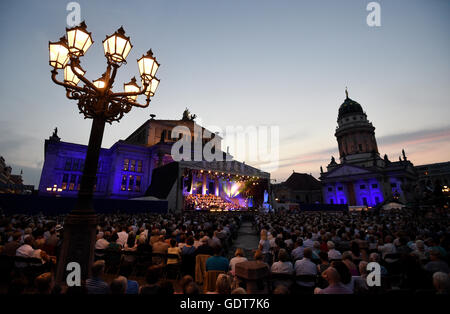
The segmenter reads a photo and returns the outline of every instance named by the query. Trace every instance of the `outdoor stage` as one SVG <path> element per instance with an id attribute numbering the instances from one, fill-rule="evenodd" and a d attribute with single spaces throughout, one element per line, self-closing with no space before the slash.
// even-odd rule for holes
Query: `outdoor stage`
<path id="1" fill-rule="evenodd" d="M 183 176 L 183 196 L 184 210 L 213 211 L 246 211 L 249 209 L 259 208 L 268 203 L 268 181 L 260 177 L 240 174 L 234 174 L 209 170 L 185 169 Z"/>
<path id="2" fill-rule="evenodd" d="M 155 169 L 153 173 L 152 183 L 147 191 L 146 195 L 168 200 L 169 208 L 178 211 L 242 211 L 263 208 L 269 204 L 270 174 L 259 170 L 246 164 L 235 161 L 196 162 L 192 161 L 182 161 L 171 163 Z"/>

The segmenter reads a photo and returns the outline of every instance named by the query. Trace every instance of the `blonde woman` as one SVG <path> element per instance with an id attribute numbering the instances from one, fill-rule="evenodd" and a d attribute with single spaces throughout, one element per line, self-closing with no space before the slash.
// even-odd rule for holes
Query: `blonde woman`
<path id="1" fill-rule="evenodd" d="M 263 229 L 262 228 L 260 235 L 261 239 L 260 239 L 258 248 L 261 252 L 263 256 L 263 260 L 268 264 L 270 265 L 271 263 L 272 257 L 270 253 L 271 245 L 269 240 L 268 239 L 267 234 L 267 230 Z"/>
<path id="2" fill-rule="evenodd" d="M 216 281 L 216 288 L 214 292 L 209 292 L 206 294 L 231 294 L 231 277 L 225 274 L 219 274 Z"/>
<path id="3" fill-rule="evenodd" d="M 244 250 L 241 248 L 237 248 L 235 252 L 235 257 L 233 257 L 230 261 L 229 265 L 233 276 L 235 275 L 235 265 L 239 263 L 248 261 L 249 260 L 245 257 L 244 256 Z"/>

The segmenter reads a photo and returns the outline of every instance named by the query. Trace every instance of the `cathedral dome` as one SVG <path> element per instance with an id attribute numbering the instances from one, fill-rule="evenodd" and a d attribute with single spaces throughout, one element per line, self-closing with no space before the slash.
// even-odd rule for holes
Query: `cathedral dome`
<path id="1" fill-rule="evenodd" d="M 362 108 L 360 104 L 353 100 L 347 97 L 340 107 L 339 112 L 338 119 L 340 119 L 344 116 L 350 114 L 362 114 L 364 113 Z"/>
<path id="2" fill-rule="evenodd" d="M 346 98 L 345 100 L 340 107 L 339 110 L 338 120 L 347 115 L 352 114 L 364 114 L 363 110 L 360 104 L 357 102 L 349 98 L 347 90 L 346 91 Z"/>

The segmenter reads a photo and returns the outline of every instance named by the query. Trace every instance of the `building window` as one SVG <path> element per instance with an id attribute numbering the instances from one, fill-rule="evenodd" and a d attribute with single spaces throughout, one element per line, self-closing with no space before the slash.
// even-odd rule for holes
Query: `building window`
<path id="1" fill-rule="evenodd" d="M 84 159 L 81 159 L 79 165 L 79 170 L 82 171 L 84 170 Z"/>
<path id="2" fill-rule="evenodd" d="M 133 190 L 134 182 L 134 177 L 133 175 L 129 175 L 128 190 L 128 191 L 132 191 Z"/>
<path id="3" fill-rule="evenodd" d="M 99 173 L 102 169 L 102 161 L 99 161 L 98 164 L 97 171 L 99 171 Z"/>
<path id="4" fill-rule="evenodd" d="M 130 168 L 129 171 L 133 171 L 134 173 L 135 169 L 136 162 L 135 160 L 131 160 L 130 164 Z"/>
<path id="5" fill-rule="evenodd" d="M 360 185 L 360 189 L 363 190 L 366 188 L 365 185 Z"/>
<path id="6" fill-rule="evenodd" d="M 142 172 L 142 162 L 140 159 L 137 163 L 137 172 L 140 172 L 138 173 Z"/>
<path id="7" fill-rule="evenodd" d="M 375 197 L 375 203 L 378 205 L 380 202 L 379 197 Z"/>
<path id="8" fill-rule="evenodd" d="M 391 187 L 394 188 L 398 187 L 397 186 L 397 183 L 391 183 Z"/>
<path id="9" fill-rule="evenodd" d="M 343 189 L 342 185 L 341 187 L 340 185 L 338 188 L 338 191 L 342 191 Z"/>
<path id="10" fill-rule="evenodd" d="M 75 159 L 72 166 L 72 170 L 74 171 L 78 171 L 79 163 L 79 159 Z"/>
<path id="11" fill-rule="evenodd" d="M 67 159 L 65 164 L 65 168 L 63 169 L 67 170 L 71 170 L 72 160 L 73 159 Z"/>
<path id="12" fill-rule="evenodd" d="M 359 150 L 362 151 L 363 149 L 362 144 L 359 144 Z"/>
<path id="13" fill-rule="evenodd" d="M 328 187 L 328 191 L 331 192 L 332 192 L 332 187 Z"/>
<path id="14" fill-rule="evenodd" d="M 362 199 L 363 201 L 363 203 L 366 207 L 368 204 L 367 203 L 367 199 L 368 198 L 364 197 Z"/>
<path id="15" fill-rule="evenodd" d="M 70 176 L 69 191 L 73 191 L 75 187 L 76 181 L 77 176 L 73 174 Z"/>
<path id="16" fill-rule="evenodd" d="M 334 204 L 334 200 L 332 199 L 330 199 L 330 204 Z"/>
<path id="17" fill-rule="evenodd" d="M 61 187 L 63 191 L 67 189 L 68 183 L 68 174 L 64 174 L 63 177 Z"/>
<path id="18" fill-rule="evenodd" d="M 378 188 L 378 184 L 372 184 L 372 188 L 375 188 L 373 189 Z"/>
<path id="19" fill-rule="evenodd" d="M 123 170 L 128 171 L 129 167 L 129 159 L 124 159 Z"/>
<path id="20" fill-rule="evenodd" d="M 125 191 L 126 190 L 127 180 L 127 175 L 122 175 L 121 191 Z"/>
<path id="21" fill-rule="evenodd" d="M 136 176 L 135 190 L 136 192 L 140 192 L 141 178 L 141 176 Z"/>

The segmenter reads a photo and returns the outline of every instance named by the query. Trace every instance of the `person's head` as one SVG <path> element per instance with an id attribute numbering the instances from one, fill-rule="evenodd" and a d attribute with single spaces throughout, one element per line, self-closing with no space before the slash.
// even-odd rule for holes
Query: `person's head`
<path id="1" fill-rule="evenodd" d="M 303 240 L 300 238 L 298 238 L 295 244 L 296 247 L 300 247 L 303 246 Z"/>
<path id="2" fill-rule="evenodd" d="M 285 262 L 288 261 L 289 257 L 289 256 L 286 250 L 284 249 L 280 249 L 278 254 L 278 258 L 281 262 Z"/>
<path id="3" fill-rule="evenodd" d="M 120 276 L 112 280 L 110 286 L 110 290 L 112 294 L 125 294 L 127 287 L 127 278 L 123 277 L 125 276 Z"/>
<path id="4" fill-rule="evenodd" d="M 244 250 L 241 248 L 237 248 L 235 252 L 235 257 L 244 257 Z"/>
<path id="5" fill-rule="evenodd" d="M 35 285 L 38 293 L 41 294 L 50 294 L 51 291 L 53 287 L 53 280 L 52 275 L 50 272 L 46 272 L 36 277 L 35 281 Z"/>
<path id="6" fill-rule="evenodd" d="M 361 275 L 362 276 L 366 276 L 367 274 L 367 268 L 368 262 L 364 261 L 361 261 L 358 266 L 359 270 L 359 272 Z"/>
<path id="7" fill-rule="evenodd" d="M 219 294 L 230 294 L 231 292 L 231 281 L 229 276 L 225 274 L 219 274 L 216 281 L 216 292 Z"/>
<path id="8" fill-rule="evenodd" d="M 342 260 L 353 261 L 353 259 L 351 251 L 346 251 L 342 253 Z"/>
<path id="9" fill-rule="evenodd" d="M 183 292 L 184 293 L 185 293 L 185 289 L 188 284 L 194 281 L 192 276 L 190 275 L 186 275 L 180 280 L 179 285 L 179 286 Z"/>
<path id="10" fill-rule="evenodd" d="M 319 251 L 319 257 L 322 263 L 323 262 L 328 262 L 328 254 L 325 252 L 321 251 L 320 253 Z"/>
<path id="11" fill-rule="evenodd" d="M 213 251 L 215 256 L 219 256 L 220 255 L 222 251 L 222 247 L 219 245 L 214 245 L 213 247 Z"/>
<path id="12" fill-rule="evenodd" d="M 262 251 L 258 249 L 258 250 L 255 251 L 254 256 L 254 260 L 257 261 L 261 261 L 263 260 L 263 256 Z"/>
<path id="13" fill-rule="evenodd" d="M 26 244 L 32 246 L 34 241 L 34 239 L 30 234 L 28 237 L 27 235 L 24 239 L 24 244 Z"/>
<path id="14" fill-rule="evenodd" d="M 430 260 L 433 261 L 439 260 L 441 255 L 439 250 L 435 248 L 431 248 L 433 249 L 430 249 L 429 256 L 430 256 Z"/>
<path id="15" fill-rule="evenodd" d="M 209 237 L 207 236 L 203 236 L 200 241 L 201 243 L 201 245 L 207 245 L 208 243 Z"/>
<path id="16" fill-rule="evenodd" d="M 247 294 L 247 293 L 245 289 L 241 287 L 239 287 L 235 288 L 235 289 L 231 291 L 231 294 Z"/>
<path id="17" fill-rule="evenodd" d="M 156 284 L 160 279 L 162 275 L 162 267 L 159 265 L 152 265 L 147 269 L 146 276 L 146 282 L 151 285 Z"/>
<path id="18" fill-rule="evenodd" d="M 99 260 L 94 262 L 91 269 L 92 273 L 92 277 L 97 278 L 98 278 L 102 277 L 104 272 L 105 266 L 105 261 L 103 260 Z"/>
<path id="19" fill-rule="evenodd" d="M 262 229 L 260 233 L 261 240 L 267 240 L 267 230 L 263 229 Z"/>
<path id="20" fill-rule="evenodd" d="M 128 236 L 127 242 L 127 246 L 131 248 L 132 247 L 134 247 L 136 240 L 136 236 L 134 232 L 130 232 Z"/>
<path id="21" fill-rule="evenodd" d="M 194 243 L 194 238 L 191 236 L 190 236 L 186 239 L 186 243 L 188 246 L 192 246 Z"/>
<path id="22" fill-rule="evenodd" d="M 415 242 L 416 248 L 419 251 L 423 251 L 424 249 L 424 241 L 420 240 L 418 240 Z"/>
<path id="23" fill-rule="evenodd" d="M 119 238 L 117 233 L 114 233 L 111 235 L 110 242 L 116 242 Z"/>
<path id="24" fill-rule="evenodd" d="M 312 257 L 312 252 L 311 248 L 305 248 L 303 254 L 304 258 L 311 259 Z"/>
<path id="25" fill-rule="evenodd" d="M 173 248 L 175 248 L 177 244 L 177 241 L 176 240 L 172 238 L 170 241 L 170 246 Z"/>
<path id="26" fill-rule="evenodd" d="M 332 263 L 332 267 L 335 268 L 339 275 L 340 279 L 340 280 L 343 284 L 347 284 L 350 283 L 351 279 L 351 274 L 349 268 L 341 261 L 333 261 Z"/>
<path id="27" fill-rule="evenodd" d="M 433 275 L 433 284 L 438 293 L 447 293 L 450 287 L 450 279 L 449 275 L 443 272 L 435 272 Z"/>
<path id="28" fill-rule="evenodd" d="M 333 267 L 329 267 L 322 273 L 322 277 L 327 281 L 329 285 L 334 285 L 339 283 L 340 281 L 340 276 L 337 270 Z"/>
<path id="29" fill-rule="evenodd" d="M 285 295 L 289 294 L 289 290 L 285 285 L 281 284 L 277 285 L 273 292 L 273 294 L 276 294 Z"/>
<path id="30" fill-rule="evenodd" d="M 369 257 L 369 261 L 372 262 L 378 262 L 379 260 L 379 254 L 375 252 L 374 252 L 370 254 Z"/>
<path id="31" fill-rule="evenodd" d="M 327 244 L 327 248 L 330 250 L 335 249 L 335 245 L 334 242 L 330 241 L 328 241 Z"/>
<path id="32" fill-rule="evenodd" d="M 314 249 L 319 250 L 320 248 L 320 242 L 318 241 L 314 241 L 313 243 L 313 247 Z"/>
<path id="33" fill-rule="evenodd" d="M 384 241 L 386 242 L 384 243 L 392 243 L 393 239 L 392 236 L 388 235 L 386 236 Z"/>
<path id="34" fill-rule="evenodd" d="M 193 281 L 187 284 L 186 285 L 184 289 L 184 294 L 189 295 L 198 295 L 200 294 L 200 290 L 197 284 Z"/>

